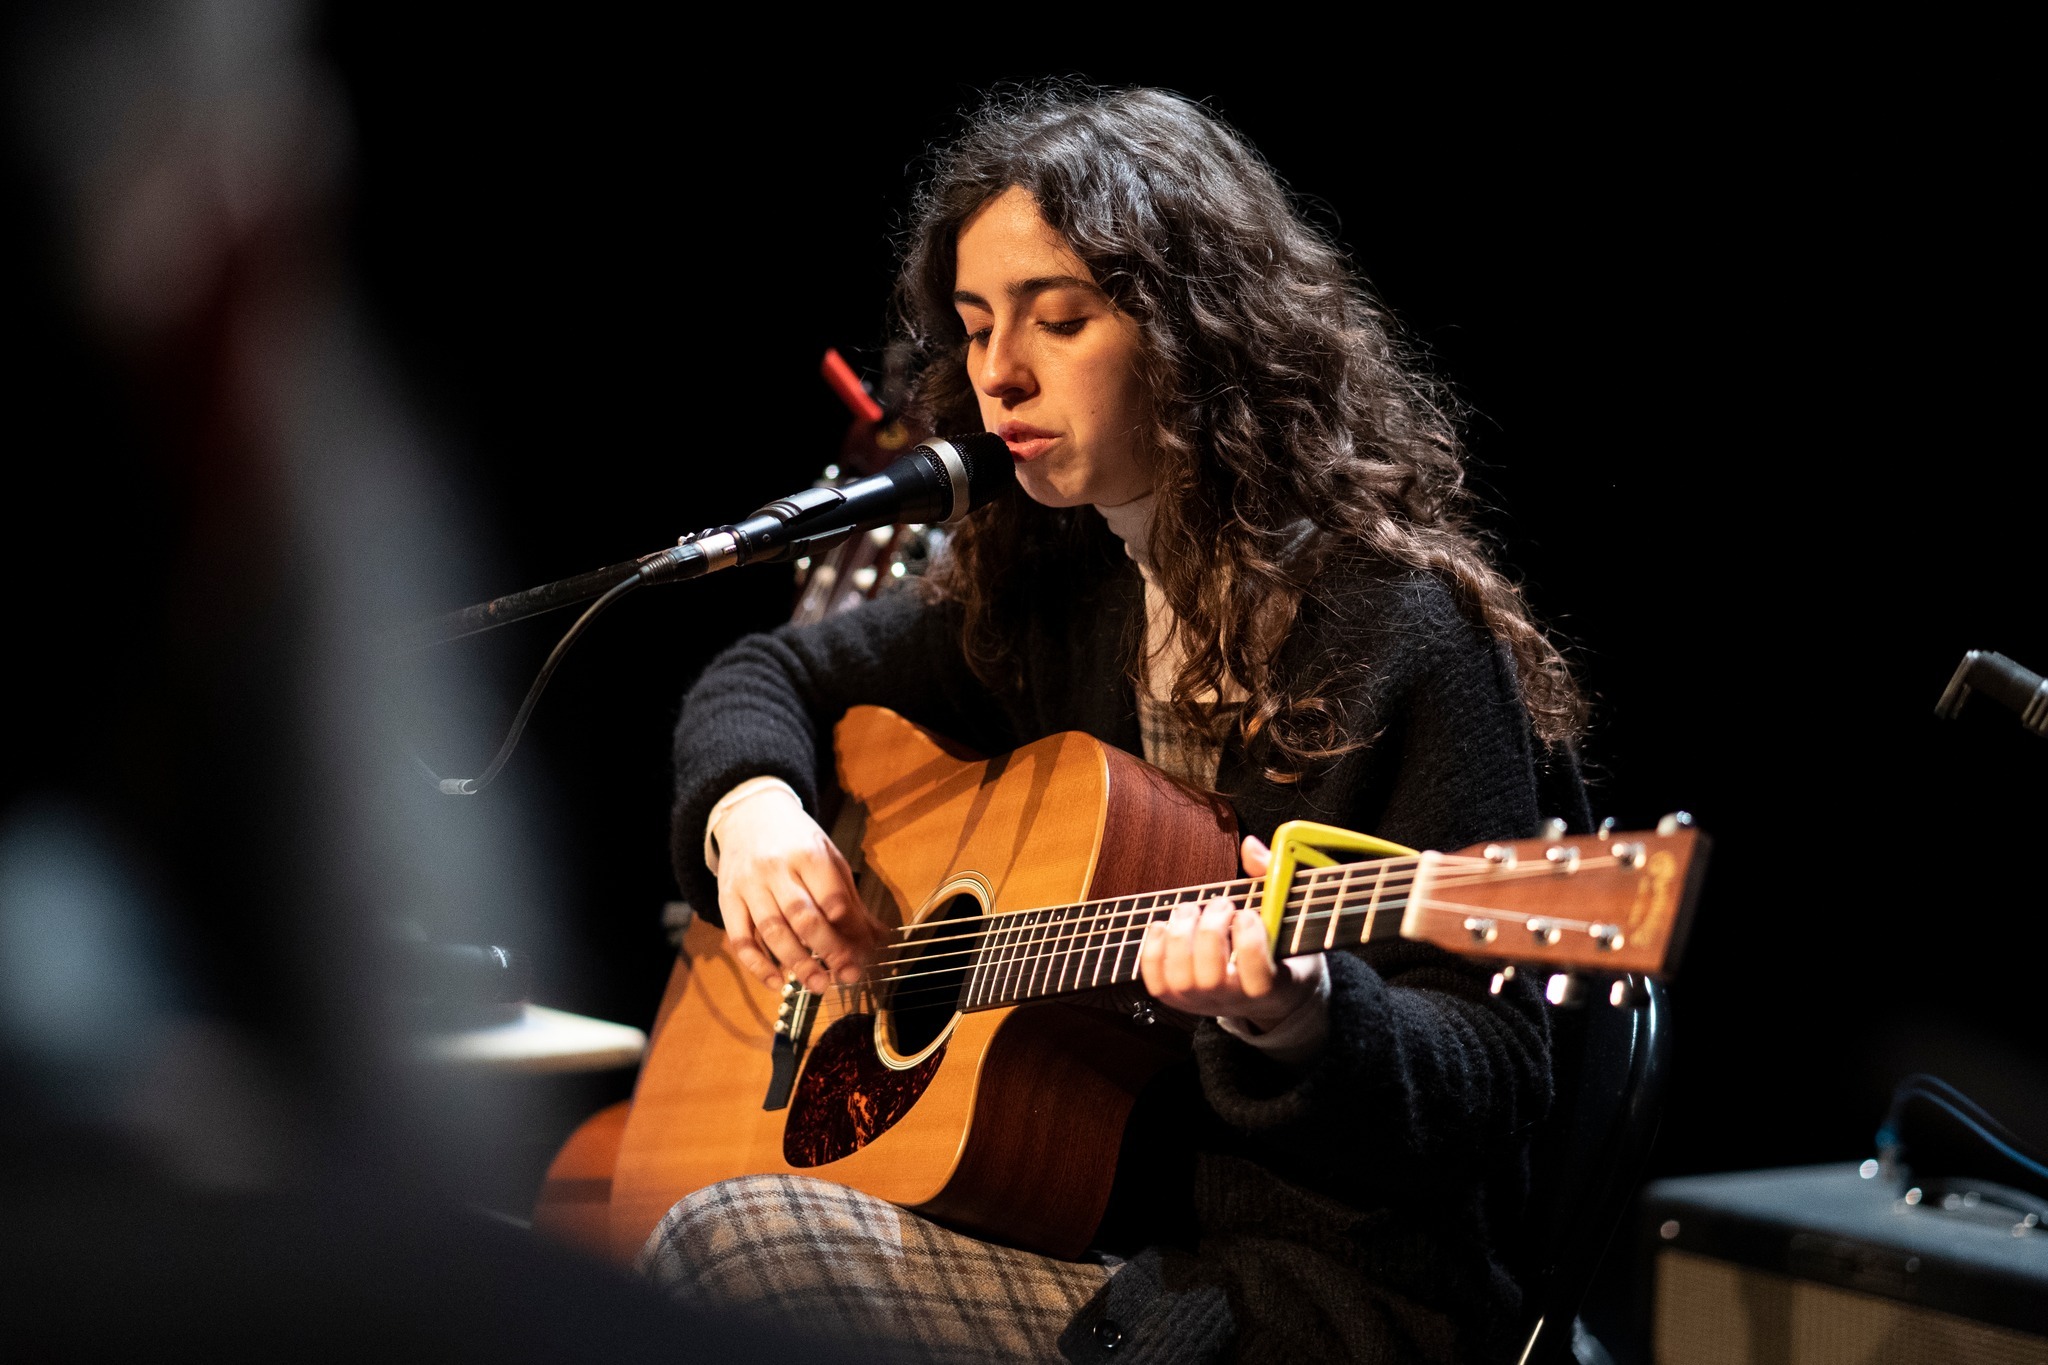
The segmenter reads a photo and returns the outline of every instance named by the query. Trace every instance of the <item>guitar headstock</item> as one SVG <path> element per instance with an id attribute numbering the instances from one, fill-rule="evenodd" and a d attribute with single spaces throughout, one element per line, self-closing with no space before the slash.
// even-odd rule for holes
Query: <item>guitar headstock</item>
<path id="1" fill-rule="evenodd" d="M 1424 853 L 1400 928 L 1402 937 L 1428 942 L 1465 956 L 1548 967 L 1560 971 L 1633 972 L 1662 977 L 1674 970 L 1705 863 L 1708 840 L 1685 819 L 1666 817 L 1655 831 L 1548 837 L 1476 845 L 1453 854 Z"/>

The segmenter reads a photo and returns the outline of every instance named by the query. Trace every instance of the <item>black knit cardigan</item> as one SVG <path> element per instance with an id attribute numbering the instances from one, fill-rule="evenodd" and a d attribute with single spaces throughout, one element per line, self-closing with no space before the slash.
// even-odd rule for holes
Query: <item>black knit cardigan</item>
<path id="1" fill-rule="evenodd" d="M 1503 1361 L 1521 1324 L 1521 1292 L 1514 1278 L 1520 1211 L 1527 1194 L 1527 1139 L 1551 1100 L 1549 1030 L 1543 1004 L 1524 977 L 1490 995 L 1489 971 L 1432 948 L 1398 941 L 1331 955 L 1330 1040 L 1305 1071 L 1287 1070 L 1206 1020 L 1197 1027 L 1191 1056 L 1147 1089 L 1132 1120 L 1102 1243 L 1130 1259 L 1067 1328 L 1060 1349 L 1074 1361 Z M 715 917 L 716 887 L 701 857 L 705 819 L 716 799 L 746 777 L 782 777 L 814 812 L 831 781 L 830 728 L 850 705 L 879 703 L 981 752 L 995 754 L 1061 730 L 1078 729 L 1135 754 L 1141 749 L 1130 665 L 1143 629 L 1143 586 L 1129 562 L 1106 554 L 1099 569 L 1046 592 L 1026 631 L 1018 687 L 989 689 L 966 666 L 957 610 L 907 590 L 821 623 L 745 638 L 714 661 L 685 700 L 677 730 L 673 852 L 678 882 L 693 905 Z M 1415 847 L 1450 849 L 1488 838 L 1529 836 L 1551 814 L 1583 830 L 1588 813 L 1574 761 L 1536 745 L 1505 650 L 1461 612 L 1439 579 L 1352 560 L 1325 571 L 1307 597 L 1277 666 L 1336 679 L 1349 732 L 1370 742 L 1284 786 L 1265 779 L 1259 749 L 1226 744 L 1217 779 L 1246 832 L 1268 839 L 1279 822 L 1300 816 L 1363 830 Z"/>

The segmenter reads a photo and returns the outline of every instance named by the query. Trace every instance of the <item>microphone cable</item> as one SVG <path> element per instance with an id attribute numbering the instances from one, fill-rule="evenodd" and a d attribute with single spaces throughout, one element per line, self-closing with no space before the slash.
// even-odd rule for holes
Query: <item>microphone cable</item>
<path id="1" fill-rule="evenodd" d="M 415 752 L 413 757 L 443 794 L 473 796 L 482 792 L 501 772 L 519 743 L 533 711 L 559 665 L 573 644 L 593 619 L 628 593 L 647 582 L 645 571 L 639 571 L 620 581 L 595 600 L 564 633 L 544 662 L 515 715 L 504 739 L 494 756 L 478 776 L 471 778 L 440 778 Z"/>

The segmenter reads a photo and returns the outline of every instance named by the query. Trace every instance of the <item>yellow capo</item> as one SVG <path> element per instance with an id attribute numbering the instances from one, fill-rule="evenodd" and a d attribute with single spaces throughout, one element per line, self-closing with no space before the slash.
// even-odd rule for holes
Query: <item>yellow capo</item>
<path id="1" fill-rule="evenodd" d="M 1391 856 L 1415 855 L 1418 851 L 1380 838 L 1316 822 L 1292 819 L 1277 827 L 1271 846 L 1271 862 L 1263 893 L 1262 916 L 1270 947 L 1277 950 L 1283 912 L 1298 867 L 1327 867 L 1338 863 L 1332 852 L 1353 852 Z"/>

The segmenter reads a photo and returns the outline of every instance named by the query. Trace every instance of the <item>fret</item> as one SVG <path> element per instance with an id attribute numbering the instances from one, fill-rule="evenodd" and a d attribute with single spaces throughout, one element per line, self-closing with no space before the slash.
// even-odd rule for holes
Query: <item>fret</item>
<path id="1" fill-rule="evenodd" d="M 1056 988 L 1061 994 L 1080 989 L 1084 981 L 1088 949 L 1100 915 L 1100 902 L 1089 902 L 1077 907 L 1069 933 L 1061 971 Z"/>
<path id="2" fill-rule="evenodd" d="M 1028 940 L 1028 928 L 1033 913 L 1007 915 L 1012 925 L 1005 935 L 1002 949 L 1003 967 L 998 978 L 997 1001 L 1007 1001 L 1015 998 L 1015 985 L 1023 965 L 1019 959 L 1019 947 Z"/>
<path id="3" fill-rule="evenodd" d="M 1074 906 L 1063 935 L 1058 965 L 1053 980 L 1052 993 L 1065 994 L 1077 988 L 1080 977 L 1080 962 L 1086 950 L 1086 939 L 1096 911 L 1094 902 Z"/>
<path id="4" fill-rule="evenodd" d="M 987 1005 L 994 997 L 1001 965 L 1000 946 L 1002 935 L 1002 924 L 998 921 L 982 930 L 977 970 L 978 976 L 975 989 L 970 999 L 971 1005 L 978 1007 Z"/>
<path id="5" fill-rule="evenodd" d="M 1035 993 L 1042 995 L 1059 993 L 1066 966 L 1067 947 L 1081 906 L 1070 906 L 1057 911 L 1052 915 L 1045 943 L 1041 945 L 1041 953 L 1044 959 L 1039 988 Z"/>
<path id="6" fill-rule="evenodd" d="M 1121 908 L 1112 915 L 1105 927 L 1103 948 L 1097 966 L 1095 984 L 1105 986 L 1118 984 L 1123 978 L 1120 973 L 1121 956 L 1132 925 L 1141 922 L 1144 912 L 1140 905 L 1147 898 L 1141 894 L 1121 898 Z"/>
<path id="7" fill-rule="evenodd" d="M 1041 945 L 1042 968 L 1039 987 L 1033 994 L 1055 994 L 1061 992 L 1068 965 L 1068 954 L 1080 912 L 1084 911 L 1085 906 L 1069 906 L 1056 911 L 1052 915 L 1045 943 Z"/>
<path id="8" fill-rule="evenodd" d="M 975 1004 L 984 1008 L 1000 999 L 1002 979 L 1006 965 L 1005 946 L 1011 930 L 1007 917 L 994 917 L 993 926 L 984 931 L 984 965 L 982 985 Z"/>
<path id="9" fill-rule="evenodd" d="M 976 928 L 973 936 L 975 940 L 968 972 L 966 989 L 963 995 L 963 1008 L 971 1010 L 978 1005 L 986 990 L 986 969 L 989 963 L 990 933 L 986 928 Z"/>
<path id="10" fill-rule="evenodd" d="M 1065 991 L 1064 982 L 1070 968 L 1070 959 L 1082 916 L 1085 911 L 1085 906 L 1074 906 L 1055 917 L 1055 927 L 1042 994 L 1056 994 Z"/>
<path id="11" fill-rule="evenodd" d="M 1297 955 L 1302 931 L 1314 922 L 1319 914 L 1325 916 L 1333 925 L 1342 913 L 1343 895 L 1348 886 L 1351 869 L 1347 866 L 1340 871 L 1333 869 L 1324 875 L 1310 881 L 1305 893 L 1302 917 L 1297 926 Z M 1314 933 L 1309 933 L 1309 943 L 1314 944 Z"/>
<path id="12" fill-rule="evenodd" d="M 1020 936 L 1018 985 L 1012 993 L 1013 998 L 1026 999 L 1034 994 L 1038 976 L 1044 965 L 1043 952 L 1047 928 L 1059 913 L 1057 908 L 1029 912 L 1026 932 Z"/>
<path id="13" fill-rule="evenodd" d="M 1038 979 L 1045 966 L 1044 945 L 1050 928 L 1056 920 L 1059 912 L 1057 908 L 1049 908 L 1031 913 L 1019 947 L 1019 984 L 1015 994 L 1019 999 L 1028 998 L 1035 994 Z"/>
<path id="14" fill-rule="evenodd" d="M 1354 873 L 1355 865 L 1346 865 L 1340 885 L 1334 898 L 1324 939 L 1323 950 L 1328 951 L 1335 947 L 1338 933 L 1343 914 L 1343 909 Z"/>
<path id="15" fill-rule="evenodd" d="M 1112 982 L 1118 984 L 1136 979 L 1139 975 L 1138 965 L 1139 947 L 1142 943 L 1145 927 L 1153 921 L 1164 894 L 1154 892 L 1141 897 L 1133 897 L 1133 912 L 1124 923 L 1117 945 L 1115 963 L 1111 976 Z"/>
<path id="16" fill-rule="evenodd" d="M 1064 967 L 1064 945 L 1076 907 L 1062 907 L 1051 912 L 1039 944 L 1032 991 L 1032 995 L 1049 995 L 1057 992 L 1059 975 Z"/>
<path id="17" fill-rule="evenodd" d="M 1302 911 L 1294 916 L 1293 933 L 1286 952 L 1275 954 L 1279 957 L 1298 955 L 1300 951 L 1301 938 L 1309 917 L 1308 913 L 1314 902 L 1314 888 L 1311 884 L 1306 893 Z M 1304 876 L 1297 881 L 1307 881 Z M 1285 928 L 1285 918 L 1281 926 Z"/>
<path id="18" fill-rule="evenodd" d="M 1277 960 L 1293 955 L 1297 949 L 1313 900 L 1316 883 L 1310 873 L 1298 872 L 1294 883 L 1288 890 L 1287 899 L 1283 902 L 1279 930 L 1275 937 L 1274 954 Z M 1263 909 L 1263 882 L 1248 899 L 1254 909 Z"/>
<path id="19" fill-rule="evenodd" d="M 1099 981 L 1103 956 L 1111 923 L 1115 914 L 1114 907 L 1120 902 L 1113 900 L 1096 903 L 1103 907 L 1091 917 L 1090 926 L 1082 952 L 1075 984 L 1077 988 L 1093 988 Z M 1093 957 L 1092 968 L 1089 961 L 1091 953 Z"/>
<path id="20" fill-rule="evenodd" d="M 1101 916 L 1096 929 L 1091 933 L 1094 949 L 1095 959 L 1092 971 L 1087 973 L 1090 988 L 1099 986 L 1104 962 L 1117 913 L 1114 907 L 1122 902 L 1118 900 L 1107 903 L 1109 907 Z M 1084 956 L 1084 970 L 1086 965 Z"/>
<path id="21" fill-rule="evenodd" d="M 1365 911 L 1359 943 L 1371 942 L 1379 908 L 1380 899 L 1384 891 L 1390 863 L 1383 860 L 1378 867 Z"/>
<path id="22" fill-rule="evenodd" d="M 1015 927 L 1000 919 L 995 926 L 984 933 L 986 964 L 983 989 L 980 1003 L 985 1006 L 1001 1000 L 1003 978 L 1008 966 L 1007 943 Z"/>
<path id="23" fill-rule="evenodd" d="M 1130 908 L 1116 929 L 1115 947 L 1109 978 L 1109 984 L 1121 984 L 1134 978 L 1136 971 L 1134 953 L 1130 963 L 1126 964 L 1126 954 L 1133 944 L 1142 942 L 1144 929 L 1151 921 L 1159 900 L 1157 892 L 1131 898 Z"/>

